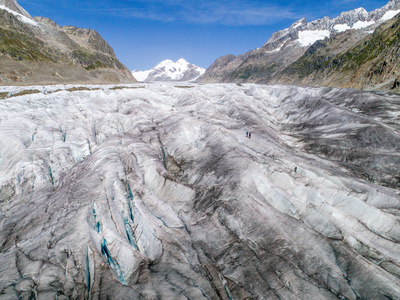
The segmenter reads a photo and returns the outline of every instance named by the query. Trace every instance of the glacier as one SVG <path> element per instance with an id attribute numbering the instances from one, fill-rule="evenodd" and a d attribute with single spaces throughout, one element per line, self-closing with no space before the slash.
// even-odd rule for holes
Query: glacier
<path id="1" fill-rule="evenodd" d="M 123 86 L 87 86 L 87 90 L 69 90 L 67 86 L 30 87 L 39 93 L 5 98 L 0 105 L 0 299 L 363 299 L 400 299 L 400 293 L 400 120 L 400 95 L 341 89 L 243 84 L 148 84 Z M 0 91 L 15 95 L 22 87 L 2 87 Z M 251 131 L 252 139 L 246 138 L 246 131 Z"/>

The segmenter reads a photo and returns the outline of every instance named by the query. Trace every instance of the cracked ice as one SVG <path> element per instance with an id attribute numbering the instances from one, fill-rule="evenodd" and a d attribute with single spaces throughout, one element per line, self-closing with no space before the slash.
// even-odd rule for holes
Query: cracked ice
<path id="1" fill-rule="evenodd" d="M 181 86 L 148 84 L 138 88 L 114 90 L 102 87 L 91 91 L 61 91 L 29 95 L 6 99 L 0 105 L 0 299 L 67 299 L 71 298 L 168 299 L 400 299 L 399 149 L 400 145 L 400 96 L 337 89 L 225 84 Z M 246 131 L 251 131 L 252 139 L 246 138 Z"/>

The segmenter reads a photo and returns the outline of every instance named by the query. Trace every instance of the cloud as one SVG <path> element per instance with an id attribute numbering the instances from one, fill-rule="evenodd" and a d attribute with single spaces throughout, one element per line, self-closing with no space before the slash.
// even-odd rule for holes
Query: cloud
<path id="1" fill-rule="evenodd" d="M 160 1 L 162 0 L 126 0 L 122 2 L 124 6 L 111 8 L 107 7 L 90 9 L 86 9 L 95 12 L 122 16 L 128 18 L 144 19 L 165 22 L 180 22 L 194 24 L 216 24 L 240 26 L 247 25 L 268 25 L 276 23 L 283 20 L 292 20 L 299 17 L 288 8 L 267 5 L 263 4 L 264 2 L 235 0 L 227 1 L 223 0 L 219 1 L 215 1 L 205 0 L 201 1 L 197 0 L 192 1 L 172 0 Z"/>

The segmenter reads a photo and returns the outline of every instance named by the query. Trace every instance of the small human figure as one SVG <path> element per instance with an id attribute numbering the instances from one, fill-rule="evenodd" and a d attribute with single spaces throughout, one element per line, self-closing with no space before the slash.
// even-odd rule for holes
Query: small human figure
<path id="1" fill-rule="evenodd" d="M 297 173 L 297 165 L 294 169 L 294 172 Z"/>
<path id="2" fill-rule="evenodd" d="M 246 139 L 248 136 L 249 132 L 247 130 L 246 135 Z"/>
<path id="3" fill-rule="evenodd" d="M 249 132 L 249 140 L 251 137 L 251 132 Z"/>

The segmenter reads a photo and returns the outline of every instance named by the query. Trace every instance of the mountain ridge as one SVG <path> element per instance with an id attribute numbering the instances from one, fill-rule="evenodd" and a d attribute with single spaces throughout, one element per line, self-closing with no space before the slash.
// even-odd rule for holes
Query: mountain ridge
<path id="1" fill-rule="evenodd" d="M 334 51 L 342 41 L 351 38 L 354 32 L 346 32 L 333 38 L 318 42 L 308 49 L 305 55 L 297 61 L 286 68 L 279 77 L 271 81 L 273 83 L 289 83 L 287 84 L 338 86 L 347 88 L 366 89 L 399 91 L 398 81 L 400 65 L 397 61 L 399 50 L 398 36 L 400 35 L 400 15 L 379 26 L 372 35 L 365 37 L 359 42 L 345 51 Z"/>
<path id="2" fill-rule="evenodd" d="M 329 39 L 348 31 L 354 32 L 347 43 L 342 43 L 341 48 L 344 52 L 369 35 L 382 24 L 391 19 L 400 12 L 400 0 L 391 0 L 386 5 L 379 9 L 374 10 L 368 13 L 364 8 L 358 8 L 347 12 L 343 12 L 337 17 L 332 19 L 327 17 L 309 22 L 304 18 L 295 22 L 288 28 L 279 31 L 272 34 L 270 39 L 260 48 L 248 51 L 247 53 L 237 56 L 229 55 L 219 58 L 209 67 L 204 75 L 199 78 L 198 82 L 235 82 L 240 83 L 244 82 L 263 83 L 284 83 L 281 73 L 288 67 L 306 55 L 307 51 L 316 43 L 325 39 Z M 312 81 L 307 83 L 314 85 Z M 292 83 L 295 81 L 288 81 Z"/>
<path id="3" fill-rule="evenodd" d="M 111 46 L 102 38 L 98 32 L 92 29 L 83 29 L 73 26 L 60 26 L 51 19 L 43 17 L 32 17 L 14 0 L 1 0 L 0 5 L 0 59 L 2 67 L 0 74 L 0 84 L 7 85 L 51 84 L 62 83 L 132 83 L 136 81 L 128 70 L 117 58 Z"/>

